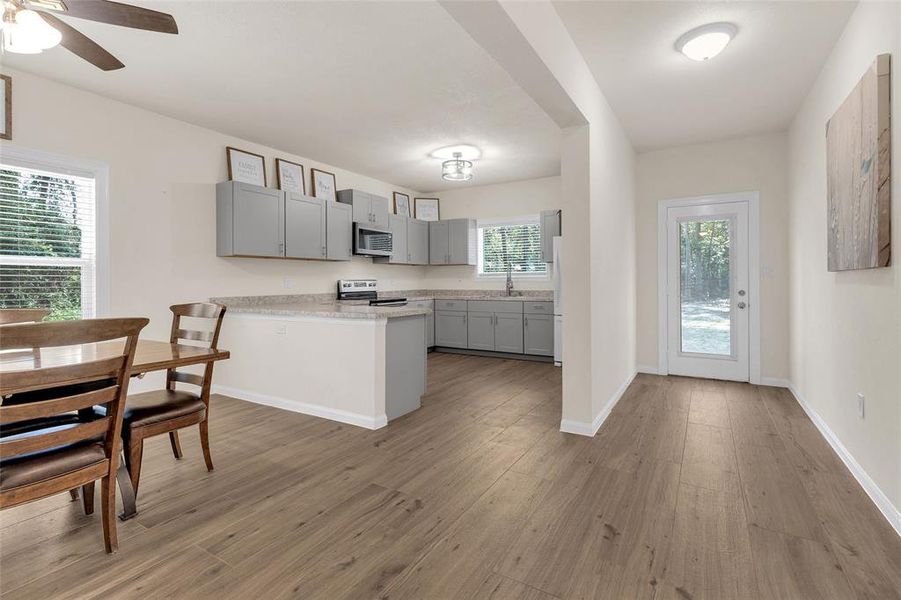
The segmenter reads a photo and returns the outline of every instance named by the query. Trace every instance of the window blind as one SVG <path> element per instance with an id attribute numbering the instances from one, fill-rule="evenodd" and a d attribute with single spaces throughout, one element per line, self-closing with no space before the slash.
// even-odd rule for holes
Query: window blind
<path id="1" fill-rule="evenodd" d="M 548 266 L 542 259 L 539 217 L 537 215 L 499 221 L 479 222 L 479 275 L 497 275 L 506 274 L 508 263 L 514 275 L 546 275 Z"/>
<path id="2" fill-rule="evenodd" d="M 52 311 L 49 320 L 87 318 L 95 316 L 96 235 L 95 230 L 95 182 L 93 178 L 0 164 L 0 308 L 47 308 Z"/>

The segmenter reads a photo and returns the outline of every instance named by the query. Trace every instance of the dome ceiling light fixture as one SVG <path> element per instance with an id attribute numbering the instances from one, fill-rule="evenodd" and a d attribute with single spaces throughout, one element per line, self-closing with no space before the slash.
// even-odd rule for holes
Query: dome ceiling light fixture
<path id="1" fill-rule="evenodd" d="M 456 152 L 453 159 L 442 162 L 442 179 L 450 181 L 470 181 L 473 177 L 472 162 L 462 158 L 463 154 L 460 152 Z"/>
<path id="2" fill-rule="evenodd" d="M 739 29 L 733 24 L 725 22 L 717 22 L 704 25 L 693 29 L 680 36 L 675 45 L 675 49 L 690 59 L 701 62 L 706 61 L 720 54 L 735 36 Z"/>

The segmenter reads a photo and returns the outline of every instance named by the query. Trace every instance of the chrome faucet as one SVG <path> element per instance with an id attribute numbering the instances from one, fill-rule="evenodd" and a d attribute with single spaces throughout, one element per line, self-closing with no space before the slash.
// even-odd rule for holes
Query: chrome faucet
<path id="1" fill-rule="evenodd" d="M 512 276 L 512 266 L 508 263 L 506 274 L 506 294 L 508 297 L 513 295 L 514 287 Z"/>

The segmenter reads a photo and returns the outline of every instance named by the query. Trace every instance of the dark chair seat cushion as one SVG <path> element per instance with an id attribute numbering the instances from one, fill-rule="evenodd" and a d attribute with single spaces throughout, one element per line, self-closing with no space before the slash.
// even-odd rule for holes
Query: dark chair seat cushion
<path id="1" fill-rule="evenodd" d="M 102 442 L 91 441 L 77 445 L 64 447 L 8 459 L 0 461 L 0 490 L 5 491 L 18 487 L 43 481 L 83 468 L 100 463 L 105 463 L 107 459 Z"/>
<path id="2" fill-rule="evenodd" d="M 124 417 L 124 426 L 133 428 L 146 426 L 197 413 L 198 421 L 204 418 L 206 409 L 205 405 L 198 395 L 189 392 L 177 390 L 158 390 L 128 396 Z"/>

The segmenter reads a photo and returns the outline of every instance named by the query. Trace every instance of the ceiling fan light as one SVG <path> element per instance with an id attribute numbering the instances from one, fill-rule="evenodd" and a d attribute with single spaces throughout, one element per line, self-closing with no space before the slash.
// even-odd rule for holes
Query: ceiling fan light
<path id="1" fill-rule="evenodd" d="M 61 43 L 62 35 L 58 30 L 51 26 L 36 12 L 28 9 L 23 9 L 16 12 L 14 23 L 6 22 L 3 30 L 4 48 L 10 52 L 28 54 L 34 54 L 53 47 Z"/>

